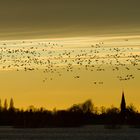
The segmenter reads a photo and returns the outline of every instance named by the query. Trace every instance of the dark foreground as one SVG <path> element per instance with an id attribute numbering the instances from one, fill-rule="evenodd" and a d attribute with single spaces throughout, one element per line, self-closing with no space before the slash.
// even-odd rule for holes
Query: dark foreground
<path id="1" fill-rule="evenodd" d="M 103 127 L 105 126 L 101 125 L 95 125 L 93 126 L 88 126 L 73 128 L 47 128 L 21 129 L 17 129 L 10 127 L 0 127 L 0 140 L 140 140 L 140 129 L 132 128 L 131 128 L 128 126 L 122 126 L 121 128 L 113 129 L 108 129 Z"/>

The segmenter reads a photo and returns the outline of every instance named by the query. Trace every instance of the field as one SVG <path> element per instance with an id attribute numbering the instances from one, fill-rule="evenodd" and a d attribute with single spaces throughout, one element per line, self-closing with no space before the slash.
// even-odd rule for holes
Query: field
<path id="1" fill-rule="evenodd" d="M 140 129 L 132 128 L 131 128 L 127 126 L 123 126 L 122 128 L 118 129 L 105 129 L 104 126 L 100 125 L 96 126 L 86 126 L 79 128 L 50 128 L 32 129 L 15 129 L 11 127 L 0 127 L 0 140 L 139 140 L 140 138 Z"/>

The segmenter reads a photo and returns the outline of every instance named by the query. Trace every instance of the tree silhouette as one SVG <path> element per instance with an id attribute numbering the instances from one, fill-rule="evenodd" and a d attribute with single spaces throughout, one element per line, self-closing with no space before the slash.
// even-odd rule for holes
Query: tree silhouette
<path id="1" fill-rule="evenodd" d="M 115 129 L 113 128 L 118 128 L 120 127 L 115 127 L 125 124 L 127 124 L 133 127 L 134 126 L 139 127 L 140 125 L 140 114 L 133 105 L 126 106 L 125 97 L 123 92 L 122 96 L 120 108 L 113 107 L 109 108 L 101 107 L 100 111 L 94 107 L 92 101 L 88 100 L 84 102 L 79 104 L 75 104 L 71 107 L 69 109 L 63 110 L 58 110 L 50 111 L 44 108 L 36 108 L 33 106 L 29 106 L 26 110 L 22 110 L 14 107 L 14 102 L 12 98 L 10 99 L 10 103 L 8 108 L 7 99 L 4 100 L 4 106 L 1 106 L 1 99 L 0 102 L 0 109 L 1 107 L 0 116 L 0 125 L 7 126 L 11 126 L 24 128 L 51 127 L 77 127 L 85 125 L 100 124 L 108 126 L 104 128 L 108 128 Z"/>
<path id="2" fill-rule="evenodd" d="M 89 100 L 85 101 L 82 105 L 82 109 L 84 113 L 91 113 L 93 110 L 93 105 L 91 100 Z"/>
<path id="3" fill-rule="evenodd" d="M 14 110 L 14 102 L 12 98 L 10 99 L 9 110 Z"/>
<path id="4" fill-rule="evenodd" d="M 2 107 L 1 98 L 0 101 L 0 111 L 2 111 Z"/>
<path id="5" fill-rule="evenodd" d="M 8 108 L 7 99 L 5 99 L 4 104 L 4 110 L 6 111 Z"/>

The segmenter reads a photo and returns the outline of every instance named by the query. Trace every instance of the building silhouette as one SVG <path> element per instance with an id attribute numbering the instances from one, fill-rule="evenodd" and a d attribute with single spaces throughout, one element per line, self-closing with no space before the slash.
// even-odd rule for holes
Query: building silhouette
<path id="1" fill-rule="evenodd" d="M 124 94 L 124 90 L 122 93 L 121 106 L 121 113 L 123 113 L 123 115 L 126 111 L 126 103 Z"/>
<path id="2" fill-rule="evenodd" d="M 120 117 L 121 121 L 121 124 L 126 124 L 127 120 L 127 111 L 125 98 L 124 91 L 122 93 L 121 105 L 120 106 L 121 110 L 120 113 L 121 117 L 120 115 L 121 119 Z"/>

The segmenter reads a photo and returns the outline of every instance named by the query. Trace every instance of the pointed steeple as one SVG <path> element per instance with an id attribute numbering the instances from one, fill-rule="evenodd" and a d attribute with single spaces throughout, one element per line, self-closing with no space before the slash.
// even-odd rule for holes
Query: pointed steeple
<path id="1" fill-rule="evenodd" d="M 126 104 L 125 100 L 124 91 L 122 93 L 121 106 L 121 113 L 124 113 L 126 110 Z"/>

